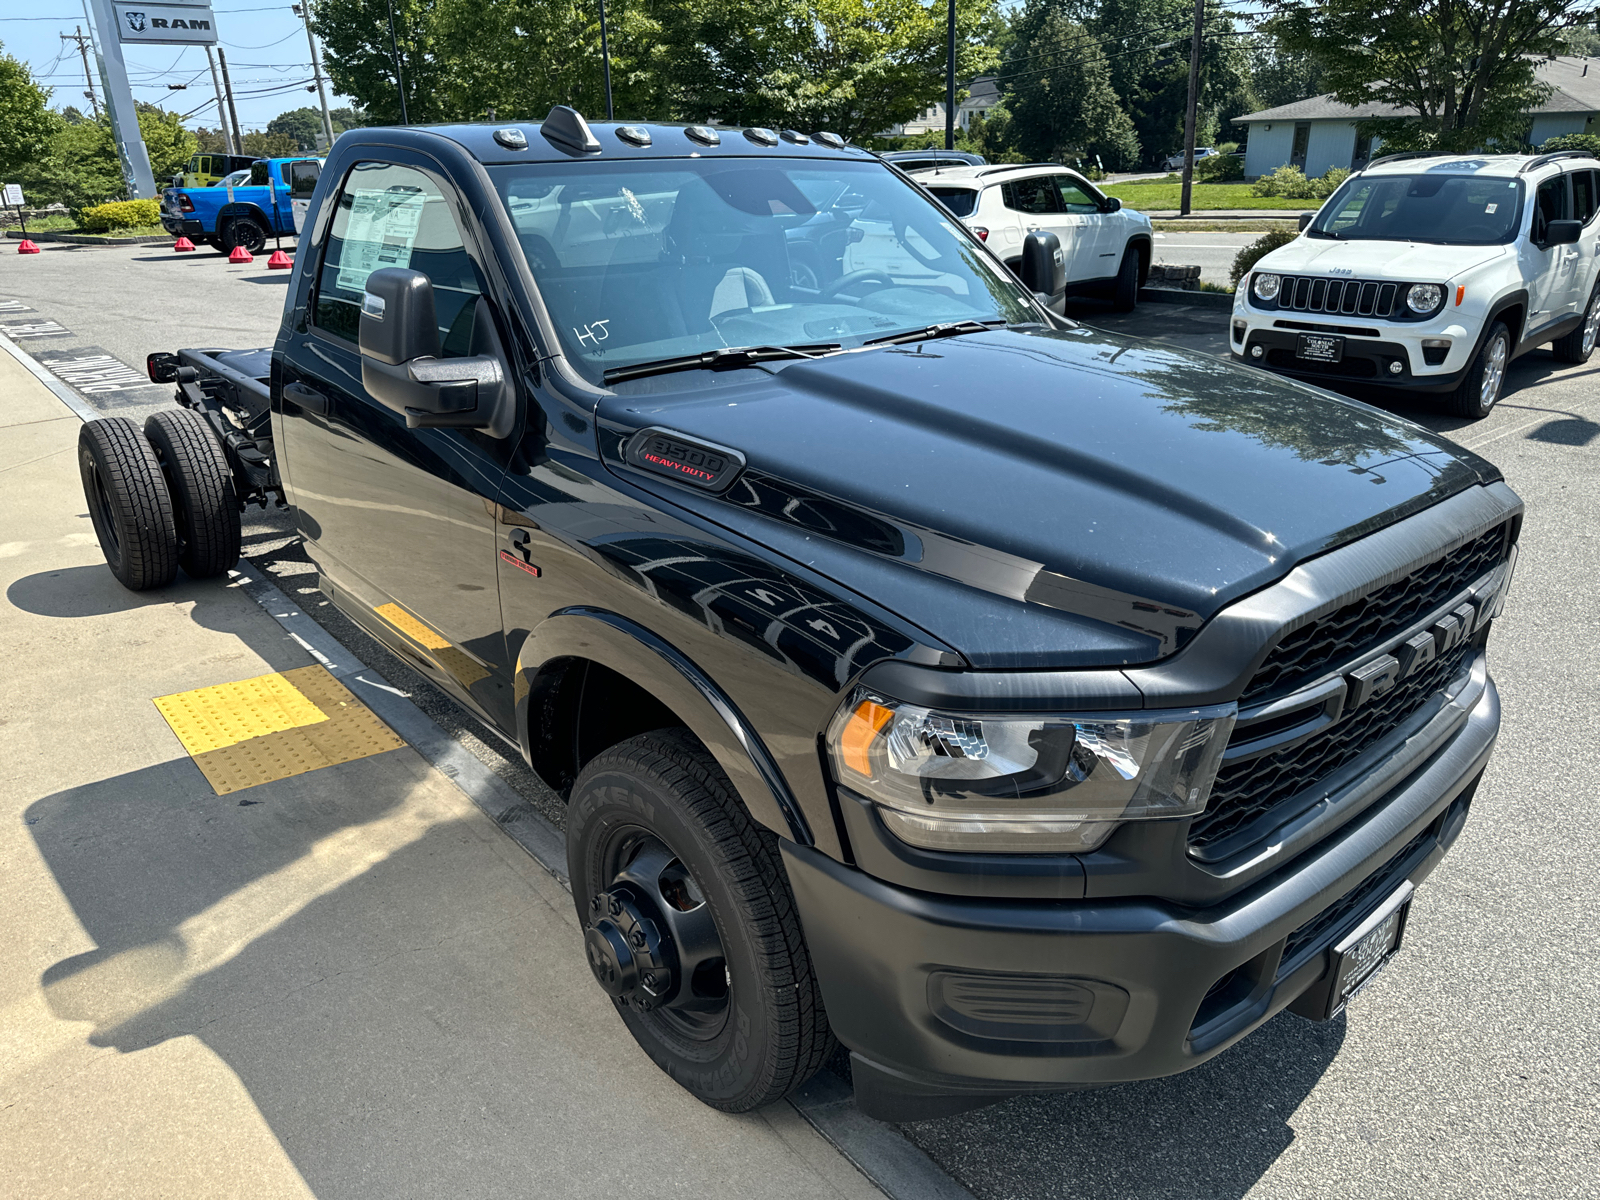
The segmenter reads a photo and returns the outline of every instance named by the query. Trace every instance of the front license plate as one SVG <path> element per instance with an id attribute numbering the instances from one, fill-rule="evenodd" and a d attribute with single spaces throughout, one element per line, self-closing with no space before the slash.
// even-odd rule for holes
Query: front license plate
<path id="1" fill-rule="evenodd" d="M 1354 930 L 1334 947 L 1334 968 L 1333 1011 L 1337 1012 L 1388 963 L 1399 949 L 1414 888 L 1408 880 Z"/>
<path id="2" fill-rule="evenodd" d="M 1339 362 L 1342 358 L 1344 343 L 1344 337 L 1310 334 L 1301 334 L 1298 339 L 1296 355 L 1300 358 L 1326 362 Z"/>

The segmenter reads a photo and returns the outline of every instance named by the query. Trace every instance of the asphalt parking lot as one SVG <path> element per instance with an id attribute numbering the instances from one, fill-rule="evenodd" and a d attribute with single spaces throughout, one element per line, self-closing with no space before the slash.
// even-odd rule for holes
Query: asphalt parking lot
<path id="1" fill-rule="evenodd" d="M 1419 891 L 1402 954 L 1346 1014 L 1322 1026 L 1286 1014 L 1217 1059 L 1183 1076 L 1091 1093 L 1018 1099 L 960 1117 L 901 1127 L 904 1135 L 980 1199 L 1115 1198 L 1600 1196 L 1600 876 L 1600 825 L 1590 812 L 1600 787 L 1599 621 L 1591 598 L 1600 575 L 1600 358 L 1581 368 L 1561 365 L 1542 349 L 1512 364 L 1503 400 L 1487 420 L 1471 424 L 1443 416 L 1428 400 L 1379 401 L 1393 412 L 1441 431 L 1496 463 L 1529 505 L 1517 578 L 1491 652 L 1506 717 L 1500 744 L 1460 842 Z M 141 369 L 145 352 L 191 346 L 264 346 L 274 334 L 289 273 L 228 265 L 212 253 L 178 256 L 158 246 L 109 249 L 50 248 L 37 257 L 0 256 L 0 330 L 80 392 L 94 410 L 137 416 L 169 402 L 166 392 L 117 373 L 115 363 Z M 559 824 L 560 808 L 524 767 L 413 673 L 318 602 L 304 555 L 279 514 L 249 514 L 246 555 L 324 627 L 422 707 L 531 804 Z M 1226 311 L 1150 304 L 1124 316 L 1084 303 L 1075 318 L 1185 350 L 1225 352 Z M 361 1194 L 352 1163 L 305 1173 L 308 1190 Z M 259 1107 L 270 1127 L 286 1099 L 255 1093 L 248 1079 L 228 1104 Z M 488 1195 L 511 1177 L 498 1169 L 483 1180 Z M 382 1128 L 391 1118 L 380 1105 L 361 1118 Z M 84 881 L 92 877 L 92 860 L 74 858 Z M 295 1041 L 285 1034 L 275 1052 L 293 1055 Z M 13 773 L 8 789 L 37 786 Z M 403 1127 L 439 1134 L 423 1119 Z M 519 1150 L 536 1163 L 537 1141 Z"/>

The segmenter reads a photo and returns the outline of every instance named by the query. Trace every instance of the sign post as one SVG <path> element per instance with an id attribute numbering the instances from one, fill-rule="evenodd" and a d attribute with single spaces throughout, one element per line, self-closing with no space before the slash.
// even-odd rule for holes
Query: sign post
<path id="1" fill-rule="evenodd" d="M 11 183 L 4 185 L 3 193 L 3 201 L 5 205 L 16 207 L 24 239 L 28 238 L 23 210 L 24 198 L 20 184 Z"/>

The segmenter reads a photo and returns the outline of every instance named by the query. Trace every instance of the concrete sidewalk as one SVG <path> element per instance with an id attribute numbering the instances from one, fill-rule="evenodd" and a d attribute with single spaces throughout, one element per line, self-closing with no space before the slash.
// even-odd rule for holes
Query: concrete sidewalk
<path id="1" fill-rule="evenodd" d="M 0 716 L 0 1122 L 7 1196 L 487 1197 L 509 1196 L 878 1197 L 878 1190 L 786 1104 L 739 1118 L 708 1110 L 671 1082 L 639 1051 L 589 977 L 569 895 L 410 746 L 218 796 L 151 699 L 311 665 L 312 660 L 242 589 L 208 581 L 141 595 L 122 590 L 105 567 L 84 507 L 75 458 L 79 419 L 9 356 L 0 353 L 0 635 L 9 648 Z"/>

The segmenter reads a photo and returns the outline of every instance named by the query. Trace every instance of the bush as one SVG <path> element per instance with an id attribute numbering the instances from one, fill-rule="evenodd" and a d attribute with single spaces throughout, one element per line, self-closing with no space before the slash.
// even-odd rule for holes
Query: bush
<path id="1" fill-rule="evenodd" d="M 1236 142 L 1220 142 L 1215 145 L 1214 149 L 1218 155 L 1231 155 L 1236 153 L 1239 149 L 1239 144 Z"/>
<path id="2" fill-rule="evenodd" d="M 1271 251 L 1288 244 L 1297 238 L 1299 232 L 1290 230 L 1276 230 L 1265 233 L 1261 238 L 1240 250 L 1233 263 L 1230 272 L 1230 279 L 1233 286 L 1237 288 L 1241 279 L 1248 274 L 1258 261 Z"/>
<path id="3" fill-rule="evenodd" d="M 1323 176 L 1313 182 L 1316 199 L 1326 199 L 1331 196 L 1351 173 L 1347 168 L 1330 168 Z"/>
<path id="4" fill-rule="evenodd" d="M 79 215 L 81 228 L 86 232 L 99 233 L 150 226 L 160 223 L 160 203 L 153 199 L 105 202 L 82 209 Z"/>
<path id="5" fill-rule="evenodd" d="M 1258 179 L 1252 186 L 1252 193 L 1259 197 L 1277 197 L 1286 199 L 1321 200 L 1328 198 L 1349 175 L 1349 170 L 1344 168 L 1330 168 L 1323 176 L 1309 180 L 1300 168 L 1290 165 L 1285 165 Z"/>
<path id="6" fill-rule="evenodd" d="M 1588 134 L 1569 134 L 1548 138 L 1536 151 L 1541 152 L 1550 152 L 1566 150 L 1588 150 L 1600 159 L 1600 135 Z"/>
<path id="7" fill-rule="evenodd" d="M 1231 154 L 1212 156 L 1199 161 L 1195 168 L 1195 178 L 1200 181 L 1210 183 L 1242 180 L 1244 176 L 1244 160 L 1240 157 Z"/>

